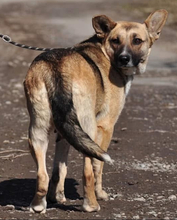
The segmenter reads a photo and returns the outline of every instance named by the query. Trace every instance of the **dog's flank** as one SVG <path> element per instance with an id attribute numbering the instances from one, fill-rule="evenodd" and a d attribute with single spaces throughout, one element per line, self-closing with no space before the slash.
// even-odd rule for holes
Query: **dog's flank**
<path id="1" fill-rule="evenodd" d="M 142 74 L 145 70 L 152 45 L 159 37 L 167 16 L 166 10 L 158 10 L 150 15 L 143 24 L 134 22 L 115 22 L 106 16 L 102 15 L 94 17 L 92 21 L 95 32 L 94 36 L 71 48 L 63 49 L 55 49 L 49 52 L 42 53 L 33 62 L 29 70 L 25 80 L 24 85 L 28 109 L 30 115 L 29 138 L 29 145 L 30 149 L 38 168 L 38 176 L 35 196 L 31 204 L 31 211 L 38 212 L 45 212 L 46 208 L 46 195 L 48 191 L 48 199 L 54 202 L 59 202 L 63 203 L 66 199 L 64 193 L 64 182 L 67 171 L 67 159 L 69 148 L 64 149 L 59 144 L 59 139 L 64 138 L 73 146 L 84 154 L 83 184 L 84 188 L 84 193 L 83 210 L 89 212 L 101 210 L 96 198 L 107 200 L 108 196 L 102 187 L 102 175 L 103 165 L 102 161 L 112 164 L 113 162 L 108 154 L 106 153 L 112 137 L 115 124 L 120 115 L 125 103 L 125 99 L 130 89 L 133 78 L 135 74 Z M 49 178 L 47 173 L 46 164 L 46 155 L 49 139 L 49 135 L 52 130 L 57 130 L 56 154 L 54 161 L 54 166 L 49 188 L 48 190 Z"/>
<path id="2" fill-rule="evenodd" d="M 83 48 L 82 47 L 74 50 L 72 49 L 67 49 L 55 50 L 51 52 L 42 54 L 35 59 L 31 68 L 32 72 L 36 65 L 40 65 L 41 67 L 46 65 L 46 69 L 42 79 L 46 87 L 47 92 L 52 112 L 53 118 L 53 122 L 55 127 L 62 136 L 73 146 L 79 151 L 91 157 L 94 157 L 98 159 L 106 162 L 112 164 L 111 158 L 107 155 L 105 151 L 100 148 L 89 136 L 88 134 L 84 132 L 79 122 L 75 111 L 73 102 L 72 97 L 72 86 L 70 81 L 70 77 L 65 76 L 60 72 L 59 67 L 61 53 L 63 57 L 71 55 L 77 52 L 86 60 L 93 70 L 96 79 L 96 83 L 101 85 L 97 86 L 97 90 L 103 90 L 104 85 L 101 76 L 100 70 L 91 58 L 86 54 L 82 52 Z M 35 88 L 35 83 L 34 85 L 30 85 Z M 40 64 L 45 61 L 45 64 Z M 50 76 L 53 75 L 53 78 Z"/>
<path id="3" fill-rule="evenodd" d="M 49 94 L 49 98 L 53 115 L 53 119 L 55 127 L 66 140 L 79 151 L 91 157 L 94 157 L 98 159 L 106 162 L 111 163 L 111 159 L 108 154 L 105 158 L 106 152 L 103 150 L 89 137 L 87 133 L 85 133 L 81 127 L 76 114 L 73 103 L 72 98 L 72 94 L 67 91 L 62 90 L 62 85 L 61 87 L 62 82 L 58 82 L 60 85 L 60 88 L 57 84 L 54 90 L 54 94 Z M 56 79 L 56 84 L 58 80 L 62 81 L 60 79 Z M 69 89 L 70 85 L 68 85 Z"/>

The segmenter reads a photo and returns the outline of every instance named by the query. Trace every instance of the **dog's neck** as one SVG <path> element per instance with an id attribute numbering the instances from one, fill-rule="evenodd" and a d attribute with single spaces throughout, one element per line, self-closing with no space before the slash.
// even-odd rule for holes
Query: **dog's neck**
<path id="1" fill-rule="evenodd" d="M 79 44 L 90 43 L 96 44 L 100 46 L 101 48 L 102 40 L 99 38 L 98 38 L 96 34 L 91 37 L 79 43 Z"/>
<path id="2" fill-rule="evenodd" d="M 132 75 L 126 75 L 123 73 L 122 73 L 121 69 L 118 69 L 113 65 L 116 72 L 118 72 L 122 79 L 125 89 L 125 95 L 127 96 L 129 91 L 131 87 L 131 84 L 133 80 L 134 76 Z M 79 44 L 92 43 L 99 46 L 103 53 L 109 61 L 110 61 L 109 59 L 105 53 L 102 48 L 102 40 L 99 38 L 98 38 L 96 34 L 91 37 L 80 43 Z"/>
<path id="3" fill-rule="evenodd" d="M 123 82 L 124 88 L 125 96 L 127 96 L 131 87 L 132 82 L 134 78 L 134 75 L 125 75 L 120 69 L 118 70 L 117 71 L 121 77 Z"/>

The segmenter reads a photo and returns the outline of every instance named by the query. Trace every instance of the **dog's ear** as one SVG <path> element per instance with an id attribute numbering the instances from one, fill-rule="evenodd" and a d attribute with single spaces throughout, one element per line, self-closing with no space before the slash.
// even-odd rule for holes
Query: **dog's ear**
<path id="1" fill-rule="evenodd" d="M 150 38 L 151 38 L 152 42 L 153 42 L 159 38 L 161 31 L 166 21 L 168 14 L 169 13 L 165 10 L 163 9 L 159 9 L 161 10 L 158 10 L 150 14 L 149 17 L 145 20 L 145 24 L 148 30 Z"/>
<path id="2" fill-rule="evenodd" d="M 102 38 L 104 38 L 106 34 L 107 34 L 116 26 L 116 22 L 112 21 L 111 19 L 104 15 L 98 15 L 100 16 L 96 16 L 92 18 L 92 23 L 93 27 L 95 30 L 97 37 Z"/>

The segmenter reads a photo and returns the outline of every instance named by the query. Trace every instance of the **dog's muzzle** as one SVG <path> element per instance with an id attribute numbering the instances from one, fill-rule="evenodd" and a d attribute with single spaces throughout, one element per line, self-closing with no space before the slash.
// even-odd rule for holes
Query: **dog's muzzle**
<path id="1" fill-rule="evenodd" d="M 136 68 L 133 64 L 132 60 L 132 56 L 131 55 L 127 53 L 128 54 L 120 54 L 118 57 L 118 66 L 121 70 L 121 72 L 125 75 L 135 75 L 136 73 Z"/>

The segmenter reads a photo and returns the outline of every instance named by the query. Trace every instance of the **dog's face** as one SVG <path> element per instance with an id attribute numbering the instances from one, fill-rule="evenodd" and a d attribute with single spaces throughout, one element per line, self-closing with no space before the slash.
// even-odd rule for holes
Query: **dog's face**
<path id="1" fill-rule="evenodd" d="M 164 25 L 167 18 L 167 14 L 168 14 L 166 10 L 159 10 L 149 15 L 143 24 L 134 22 L 114 22 L 109 18 L 103 15 L 94 17 L 92 21 L 93 21 L 93 26 L 96 32 L 97 37 L 102 40 L 102 50 L 106 56 L 116 68 L 120 69 L 123 74 L 127 75 L 140 74 L 144 72 L 146 68 L 148 57 L 150 53 L 151 47 L 155 40 L 157 40 Z"/>

